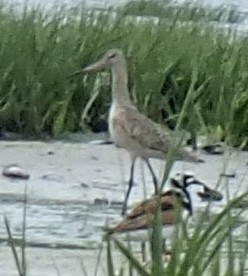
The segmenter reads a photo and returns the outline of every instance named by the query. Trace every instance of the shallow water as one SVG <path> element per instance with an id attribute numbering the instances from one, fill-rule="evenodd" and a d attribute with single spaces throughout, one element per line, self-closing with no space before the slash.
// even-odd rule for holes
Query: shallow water
<path id="1" fill-rule="evenodd" d="M 25 184 L 27 187 L 27 225 L 26 234 L 28 243 L 33 246 L 37 245 L 65 247 L 97 248 L 101 244 L 105 226 L 121 220 L 120 213 L 129 174 L 129 158 L 125 150 L 117 148 L 113 145 L 98 145 L 87 143 L 77 143 L 56 141 L 46 142 L 7 142 L 1 141 L 0 167 L 15 163 L 24 168 L 31 176 L 29 180 L 13 180 L 0 175 L 0 215 L 1 221 L 5 215 L 10 222 L 12 232 L 15 238 L 21 238 L 23 215 L 23 201 Z M 215 188 L 217 181 L 221 180 L 218 188 L 224 195 L 223 201 L 213 204 L 212 209 L 216 213 L 226 202 L 226 194 L 227 186 L 231 197 L 246 190 L 248 181 L 247 152 L 233 152 L 231 158 L 222 156 L 213 156 L 201 154 L 201 158 L 205 159 L 206 163 L 197 165 L 183 162 L 177 162 L 172 171 L 172 175 L 179 171 L 192 170 L 199 179 L 206 182 L 210 187 Z M 152 180 L 143 162 L 137 162 L 136 167 L 135 182 L 137 183 L 132 190 L 130 198 L 130 206 L 141 200 L 145 194 L 149 195 L 153 193 L 153 187 Z M 203 208 L 208 204 L 200 200 L 196 195 L 197 188 L 192 188 L 192 195 L 195 210 Z M 161 176 L 164 166 L 164 162 L 153 160 L 153 165 L 157 174 Z M 220 178 L 220 173 L 223 169 L 225 162 L 228 173 L 236 173 L 236 178 Z M 0 240 L 7 238 L 5 226 L 1 222 L 0 227 Z M 97 141 L 103 137 L 96 136 Z"/>
<path id="2" fill-rule="evenodd" d="M 110 6 L 115 6 L 123 4 L 129 1 L 125 0 L 103 0 L 105 1 L 97 0 L 60 0 L 59 2 L 54 0 L 44 0 L 40 1 L 32 0 L 27 2 L 30 6 L 35 5 L 40 5 L 46 7 L 51 7 L 55 5 L 58 6 L 58 5 L 62 6 L 66 5 L 71 7 L 76 6 L 83 3 L 88 7 L 99 8 L 107 8 Z M 217 7 L 219 6 L 224 7 L 235 7 L 242 11 L 247 10 L 248 10 L 248 2 L 245 0 L 203 0 L 205 1 L 199 0 L 195 0 L 191 1 L 187 0 L 175 0 L 171 2 L 173 2 L 180 5 L 180 4 L 184 3 L 197 4 L 208 6 Z M 24 0 L 11 0 L 7 1 L 16 5 L 22 6 L 26 1 Z"/>
<path id="3" fill-rule="evenodd" d="M 30 180 L 14 180 L 0 175 L 0 267 L 4 274 L 10 276 L 16 276 L 16 270 L 10 248 L 6 246 L 7 233 L 3 221 L 4 215 L 8 218 L 14 239 L 21 239 L 23 216 L 23 202 L 25 186 L 27 184 L 27 211 L 26 220 L 27 258 L 30 271 L 30 275 L 58 275 L 58 270 L 65 275 L 72 276 L 70 268 L 74 268 L 73 275 L 82 275 L 82 261 L 86 260 L 87 275 L 94 275 L 97 259 L 104 235 L 104 227 L 118 222 L 122 219 L 120 215 L 124 195 L 129 177 L 130 163 L 129 157 L 126 151 L 111 145 L 102 145 L 90 142 L 93 138 L 96 142 L 106 137 L 103 136 L 87 136 L 73 135 L 69 137 L 64 137 L 63 141 L 38 142 L 22 141 L 10 142 L 0 141 L 0 170 L 13 163 L 17 164 L 30 174 Z M 233 152 L 231 156 L 211 156 L 200 153 L 200 157 L 207 161 L 202 164 L 196 164 L 181 162 L 176 162 L 170 175 L 188 170 L 196 174 L 197 178 L 207 183 L 210 187 L 215 188 L 217 183 L 220 179 L 218 190 L 223 193 L 224 197 L 223 201 L 213 204 L 211 211 L 216 214 L 225 204 L 227 187 L 232 198 L 248 189 L 248 168 L 246 164 L 248 159 L 248 152 Z M 135 185 L 131 193 L 129 204 L 131 206 L 153 193 L 153 186 L 151 177 L 144 163 L 138 161 L 135 170 Z M 191 190 L 196 218 L 207 203 L 196 197 L 194 188 Z M 161 176 L 164 169 L 164 162 L 152 159 L 152 164 L 157 175 Z M 236 178 L 219 178 L 224 167 L 228 173 L 236 173 Z M 102 256 L 100 268 L 104 269 L 106 262 L 106 257 Z M 115 259 L 119 257 L 118 265 L 123 263 L 118 252 L 114 251 Z M 240 228 L 235 233 L 236 238 L 241 240 Z M 107 275 L 106 271 L 97 275 Z"/>
<path id="4" fill-rule="evenodd" d="M 20 238 L 22 232 L 24 187 L 27 185 L 27 210 L 26 212 L 27 224 L 26 234 L 28 243 L 32 245 L 44 243 L 67 247 L 72 246 L 86 248 L 98 247 L 102 239 L 102 228 L 108 220 L 110 222 L 118 217 L 121 204 L 118 200 L 113 197 L 106 202 L 107 196 L 115 190 L 118 190 L 115 183 L 109 183 L 107 176 L 100 177 L 102 170 L 95 168 L 90 164 L 97 163 L 97 146 L 84 145 L 83 148 L 75 143 L 65 143 L 60 142 L 44 143 L 33 142 L 29 143 L 15 142 L 11 143 L 7 142 L 1 142 L 1 152 L 0 163 L 2 168 L 6 165 L 16 163 L 27 170 L 31 176 L 29 180 L 18 180 L 0 176 L 0 217 L 6 216 L 10 222 L 12 232 L 15 238 Z M 93 172 L 87 171 L 87 177 L 76 173 L 79 170 L 84 170 L 83 162 L 87 162 Z M 0 239 L 3 241 L 6 236 L 6 230 L 4 224 L 0 223 Z M 81 148 L 82 150 L 82 167 L 78 161 L 79 156 L 76 151 Z M 84 156 L 84 147 L 89 147 L 87 156 Z M 95 148 L 96 152 L 91 150 Z M 85 180 L 86 177 L 91 180 Z"/>
<path id="5" fill-rule="evenodd" d="M 66 9 L 77 9 L 82 6 L 84 9 L 88 9 L 105 10 L 111 7 L 115 8 L 116 7 L 125 4 L 128 0 L 107 0 L 103 1 L 97 0 L 63 0 L 59 1 L 51 0 L 32 0 L 28 1 L 22 0 L 10 0 L 5 2 L 8 6 L 11 5 L 15 9 L 19 11 L 23 11 L 26 3 L 28 8 L 33 9 L 39 8 L 40 9 L 51 14 L 55 11 L 61 12 L 61 8 Z M 229 30 L 230 28 L 235 31 L 242 35 L 246 35 L 248 31 L 248 1 L 244 0 L 207 0 L 203 1 L 199 0 L 190 1 L 186 0 L 175 0 L 171 3 L 179 6 L 186 3 L 190 5 L 198 6 L 203 7 L 214 8 L 218 7 L 227 9 L 236 9 L 239 14 L 239 18 L 238 22 L 230 23 L 226 23 L 225 20 L 221 23 L 218 23 L 217 26 L 222 28 L 224 30 Z M 225 18 L 224 14 L 222 18 Z M 216 22 L 212 22 L 215 24 L 216 25 Z"/>
<path id="6" fill-rule="evenodd" d="M 53 202 L 42 203 L 44 204 L 28 204 L 27 209 L 27 227 L 26 231 L 27 239 L 27 244 L 31 246 L 43 247 L 76 248 L 86 249 L 99 248 L 102 238 L 102 228 L 106 222 L 106 213 L 112 217 L 116 217 L 114 210 L 107 210 L 107 208 L 93 206 L 73 203 L 67 204 L 57 204 Z M 23 210 L 23 203 L 12 201 L 14 202 L 1 203 L 2 213 L 7 217 L 11 224 L 11 230 L 15 238 L 21 238 L 22 232 Z M 6 235 L 6 230 L 3 224 L 1 224 L 0 231 L 0 235 L 3 242 Z"/>

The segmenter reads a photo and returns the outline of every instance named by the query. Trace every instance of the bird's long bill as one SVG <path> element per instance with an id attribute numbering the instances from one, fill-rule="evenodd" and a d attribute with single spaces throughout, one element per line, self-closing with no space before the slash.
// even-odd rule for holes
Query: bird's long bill
<path id="1" fill-rule="evenodd" d="M 83 73 L 83 72 L 82 68 L 81 70 L 75 72 L 68 76 L 68 78 L 74 77 L 79 75 Z"/>
<path id="2" fill-rule="evenodd" d="M 88 66 L 83 69 L 82 68 L 82 72 L 93 72 L 101 70 L 106 67 L 106 60 L 107 59 L 103 58 L 98 61 Z"/>
<path id="3" fill-rule="evenodd" d="M 74 77 L 84 73 L 90 72 L 94 72 L 99 71 L 105 67 L 106 67 L 106 60 L 102 58 L 98 61 L 78 71 L 77 71 L 70 75 L 70 77 Z"/>

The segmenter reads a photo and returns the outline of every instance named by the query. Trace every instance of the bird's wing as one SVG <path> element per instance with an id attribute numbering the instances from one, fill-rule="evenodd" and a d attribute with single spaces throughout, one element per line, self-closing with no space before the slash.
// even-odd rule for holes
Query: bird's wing
<path id="1" fill-rule="evenodd" d="M 144 213 L 146 214 L 141 214 L 141 215 L 134 218 L 130 218 L 128 217 L 126 218 L 121 222 L 117 225 L 111 229 L 111 233 L 126 232 L 134 230 L 145 229 L 146 229 L 152 226 L 154 219 L 154 217 L 155 213 Z M 162 224 L 165 225 L 171 225 L 175 223 L 176 221 L 176 217 L 173 209 L 170 210 L 162 212 Z"/>
<path id="2" fill-rule="evenodd" d="M 126 218 L 121 222 L 115 226 L 112 230 L 113 233 L 124 232 L 126 232 L 134 230 L 145 229 L 149 227 L 151 227 L 154 215 L 152 214 L 143 214 L 139 216 L 134 218 Z"/>
<path id="3" fill-rule="evenodd" d="M 164 130 L 161 126 L 157 124 L 139 112 L 135 109 L 126 107 L 118 112 L 118 116 L 113 122 L 117 127 L 121 128 L 124 133 L 129 137 L 133 139 L 137 142 L 143 147 L 151 149 L 160 151 L 167 152 L 172 138 L 170 131 L 168 129 Z"/>
<path id="4" fill-rule="evenodd" d="M 153 214 L 156 210 L 157 207 L 159 203 L 158 198 L 158 196 L 156 196 L 151 198 L 143 201 L 134 208 L 127 217 L 130 219 L 134 219 L 136 217 L 146 214 Z M 164 194 L 161 198 L 161 209 L 164 211 L 173 209 L 175 204 L 176 199 L 174 195 L 165 195 L 165 192 Z"/>
<path id="5" fill-rule="evenodd" d="M 118 130 L 119 128 L 119 132 L 133 140 L 138 143 L 144 148 L 148 149 L 162 152 L 166 155 L 172 146 L 176 151 L 177 159 L 184 160 L 192 162 L 198 162 L 202 161 L 197 158 L 194 154 L 188 152 L 182 148 L 178 148 L 178 137 L 172 132 L 167 128 L 163 128 L 158 124 L 154 122 L 145 116 L 135 109 L 131 107 L 126 107 L 118 111 L 118 116 L 114 117 L 113 123 Z"/>

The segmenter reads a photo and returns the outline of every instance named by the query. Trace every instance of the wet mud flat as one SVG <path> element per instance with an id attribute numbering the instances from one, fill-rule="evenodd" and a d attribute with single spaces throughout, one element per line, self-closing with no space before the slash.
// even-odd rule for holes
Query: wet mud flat
<path id="1" fill-rule="evenodd" d="M 102 245 L 102 240 L 104 233 L 104 227 L 120 220 L 121 205 L 123 201 L 129 175 L 130 163 L 129 157 L 126 151 L 111 145 L 103 145 L 84 142 L 84 143 L 60 141 L 40 142 L 21 141 L 11 142 L 1 141 L 0 171 L 7 165 L 16 164 L 24 169 L 30 174 L 30 178 L 26 180 L 16 180 L 0 175 L 0 267 L 6 276 L 17 274 L 11 251 L 6 242 L 7 234 L 3 221 L 4 215 L 8 218 L 13 236 L 18 240 L 21 236 L 23 215 L 23 204 L 25 185 L 27 186 L 27 213 L 26 217 L 27 225 L 26 231 L 27 243 L 27 261 L 31 275 L 44 275 L 44 263 L 47 275 L 82 275 L 83 268 L 82 259 L 89 275 L 93 275 L 96 262 L 97 253 Z M 196 165 L 191 163 L 177 162 L 174 166 L 171 174 L 181 171 L 189 170 L 195 173 L 197 177 L 214 189 L 220 178 L 220 173 L 225 171 L 236 176 L 231 178 L 222 177 L 218 189 L 225 195 L 227 186 L 231 197 L 244 192 L 248 187 L 248 168 L 247 164 L 248 152 L 234 152 L 230 155 L 216 156 L 200 153 L 201 158 L 205 159 L 205 163 Z M 136 185 L 132 190 L 129 203 L 132 205 L 145 197 L 153 193 L 152 179 L 144 163 L 139 161 L 136 165 L 135 178 Z M 162 176 L 165 163 L 154 159 L 152 164 L 158 176 Z M 205 206 L 199 199 L 193 197 L 194 207 L 198 209 Z M 102 272 L 98 275 L 108 275 L 104 271 L 105 264 L 104 251 L 101 262 Z M 224 206 L 225 199 L 217 207 Z"/>

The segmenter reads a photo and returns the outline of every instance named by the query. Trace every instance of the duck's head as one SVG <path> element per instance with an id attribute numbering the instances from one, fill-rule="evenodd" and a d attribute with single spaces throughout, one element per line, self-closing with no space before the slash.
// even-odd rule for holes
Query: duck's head
<path id="1" fill-rule="evenodd" d="M 87 72 L 95 72 L 99 71 L 103 69 L 110 69 L 117 64 L 125 62 L 124 56 L 122 51 L 119 49 L 110 49 L 97 61 L 94 63 L 82 69 L 71 75 L 71 76 L 75 76 L 82 73 Z"/>
<path id="2" fill-rule="evenodd" d="M 191 197 L 189 192 L 187 189 L 190 185 L 194 185 L 193 184 L 201 186 L 205 184 L 203 183 L 196 178 L 193 173 L 189 172 L 186 172 L 182 173 L 177 173 L 172 177 L 170 178 L 170 182 L 173 189 L 182 199 L 182 201 L 184 208 L 188 210 L 189 214 L 192 215 L 193 211 L 193 209 Z"/>
<path id="3" fill-rule="evenodd" d="M 206 185 L 201 181 L 196 178 L 192 172 L 187 171 L 183 173 L 176 173 L 174 177 L 171 178 L 171 184 L 173 188 L 177 188 L 182 189 L 183 186 L 183 188 L 187 188 L 191 185 L 195 185 L 204 186 Z"/>
<path id="4" fill-rule="evenodd" d="M 170 180 L 170 181 L 172 188 L 178 192 L 183 192 L 186 197 L 187 197 L 190 202 L 191 198 L 190 193 L 194 193 L 200 198 L 203 200 L 215 201 L 219 201 L 223 198 L 222 194 L 218 191 L 210 188 L 203 182 L 199 180 L 195 177 L 193 173 L 189 172 L 186 172 L 182 173 L 176 173 Z M 190 186 L 190 190 L 189 192 L 189 188 Z"/>

